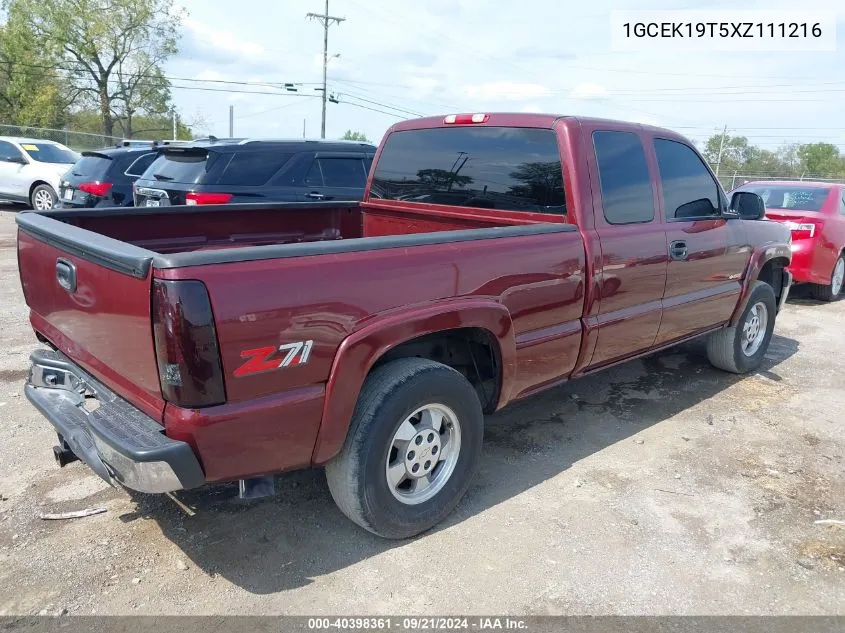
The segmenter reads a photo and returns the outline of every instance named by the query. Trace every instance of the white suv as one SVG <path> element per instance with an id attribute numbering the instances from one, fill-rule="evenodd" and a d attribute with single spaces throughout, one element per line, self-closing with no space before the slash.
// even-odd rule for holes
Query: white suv
<path id="1" fill-rule="evenodd" d="M 0 201 L 28 204 L 34 209 L 43 210 L 52 208 L 56 202 L 61 178 L 81 156 L 60 143 L 45 140 L 7 137 L 0 136 Z"/>

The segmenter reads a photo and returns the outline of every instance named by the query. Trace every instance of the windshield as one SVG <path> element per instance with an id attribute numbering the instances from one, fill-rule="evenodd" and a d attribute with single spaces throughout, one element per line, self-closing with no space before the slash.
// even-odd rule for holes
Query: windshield
<path id="1" fill-rule="evenodd" d="M 38 162 L 72 164 L 78 160 L 79 155 L 67 148 L 62 146 L 50 143 L 22 143 L 21 147 L 26 152 L 29 157 Z"/>
<path id="2" fill-rule="evenodd" d="M 167 152 L 158 157 L 143 174 L 144 179 L 193 184 L 199 183 L 206 170 L 207 158 L 207 152 L 203 151 L 177 152 Z"/>
<path id="3" fill-rule="evenodd" d="M 755 193 L 761 196 L 767 209 L 810 211 L 816 212 L 821 210 L 830 192 L 829 188 L 795 186 L 791 185 L 756 185 L 742 188 L 738 190 Z"/>
<path id="4" fill-rule="evenodd" d="M 375 198 L 539 213 L 566 214 L 561 162 L 554 131 L 547 129 L 492 127 L 458 127 L 402 131 L 393 133 L 387 138 L 379 161 L 376 165 L 370 195 Z"/>
<path id="5" fill-rule="evenodd" d="M 81 177 L 85 177 L 94 180 L 100 180 L 104 178 L 113 160 L 104 155 L 92 154 L 84 154 L 80 160 L 75 164 L 71 170 L 72 175 Z"/>

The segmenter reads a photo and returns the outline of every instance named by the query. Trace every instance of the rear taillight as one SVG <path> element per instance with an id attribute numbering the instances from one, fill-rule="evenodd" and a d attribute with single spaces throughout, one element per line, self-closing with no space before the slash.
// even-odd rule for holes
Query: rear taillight
<path id="1" fill-rule="evenodd" d="M 228 193 L 194 192 L 188 192 L 185 196 L 187 206 L 188 205 L 201 205 L 222 204 L 226 204 L 232 199 L 233 195 Z"/>
<path id="2" fill-rule="evenodd" d="M 488 114 L 477 113 L 475 114 L 457 114 L 447 115 L 444 119 L 444 124 L 470 124 L 485 123 L 490 119 Z"/>
<path id="3" fill-rule="evenodd" d="M 162 394 L 165 400 L 180 407 L 193 408 L 222 404 L 226 401 L 224 382 L 215 325 L 208 293 L 203 282 L 191 280 L 181 281 L 153 280 L 153 332 Z"/>
<path id="4" fill-rule="evenodd" d="M 113 187 L 113 184 L 108 182 L 86 182 L 79 185 L 78 189 L 93 195 L 102 197 L 107 195 Z"/>
<path id="5" fill-rule="evenodd" d="M 787 222 L 786 225 L 790 230 L 792 235 L 792 239 L 796 240 L 813 238 L 820 229 L 820 225 L 816 223 L 805 223 Z"/>

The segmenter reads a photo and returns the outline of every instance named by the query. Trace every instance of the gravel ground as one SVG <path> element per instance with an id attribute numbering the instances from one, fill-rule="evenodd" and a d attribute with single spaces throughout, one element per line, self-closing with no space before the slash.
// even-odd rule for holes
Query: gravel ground
<path id="1" fill-rule="evenodd" d="M 710 368 L 698 342 L 559 387 L 489 418 L 481 470 L 459 509 L 437 530 L 407 542 L 385 542 L 355 527 L 334 507 L 320 470 L 280 476 L 277 497 L 250 503 L 237 500 L 235 486 L 210 487 L 178 495 L 193 517 L 165 496 L 130 495 L 106 486 L 79 462 L 58 470 L 52 459 L 53 431 L 22 395 L 30 350 L 35 346 L 17 276 L 13 211 L 0 211 L 0 557 L 0 614 L 68 613 L 73 614 L 409 614 L 845 614 L 845 526 L 815 524 L 822 519 L 845 520 L 845 481 L 843 477 L 845 385 L 845 303 L 824 305 L 810 301 L 799 289 L 780 317 L 763 370 L 742 379 Z M 106 507 L 104 514 L 67 521 L 43 521 L 40 513 Z"/>

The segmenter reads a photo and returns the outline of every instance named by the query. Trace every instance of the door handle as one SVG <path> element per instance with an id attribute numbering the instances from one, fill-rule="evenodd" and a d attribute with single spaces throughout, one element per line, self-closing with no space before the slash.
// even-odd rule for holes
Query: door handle
<path id="1" fill-rule="evenodd" d="M 685 260 L 688 255 L 687 245 L 685 241 L 678 240 L 670 243 L 669 250 L 669 254 L 672 260 Z"/>
<path id="2" fill-rule="evenodd" d="M 316 200 L 322 200 L 326 199 L 326 195 L 316 192 L 311 192 L 307 194 L 306 193 L 306 197 Z"/>

